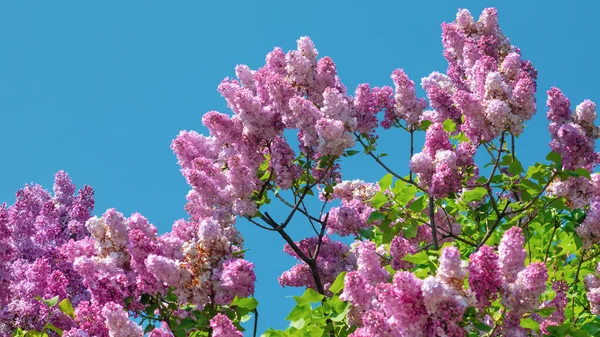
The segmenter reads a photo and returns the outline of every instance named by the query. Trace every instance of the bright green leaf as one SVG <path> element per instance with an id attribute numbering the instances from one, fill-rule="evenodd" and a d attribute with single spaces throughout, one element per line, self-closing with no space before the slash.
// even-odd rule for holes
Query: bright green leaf
<path id="1" fill-rule="evenodd" d="M 301 297 L 295 296 L 294 297 L 298 305 L 304 305 L 312 302 L 313 303 L 319 302 L 325 297 L 321 294 L 320 294 L 311 288 L 307 288 L 307 289 Z"/>
<path id="2" fill-rule="evenodd" d="M 379 182 L 379 186 L 381 191 L 385 191 L 385 190 L 389 189 L 392 183 L 393 178 L 392 174 L 387 173 Z"/>
<path id="3" fill-rule="evenodd" d="M 37 296 L 36 295 L 36 299 L 41 301 L 45 303 L 48 307 L 52 307 L 56 305 L 58 303 L 59 297 L 58 295 L 54 297 L 49 299 L 42 299 L 41 297 Z"/>
<path id="4" fill-rule="evenodd" d="M 251 311 L 255 309 L 258 305 L 258 301 L 254 298 L 252 297 L 244 298 L 240 298 L 236 296 L 232 302 L 231 305 L 246 309 Z"/>
<path id="5" fill-rule="evenodd" d="M 68 298 L 66 298 L 62 300 L 58 305 L 59 310 L 73 319 L 75 319 L 74 309 L 71 303 Z"/>
<path id="6" fill-rule="evenodd" d="M 429 261 L 429 257 L 425 251 L 422 251 L 415 254 L 412 254 L 405 256 L 402 260 L 410 262 L 416 264 L 425 264 Z"/>
<path id="7" fill-rule="evenodd" d="M 487 190 L 483 187 L 477 187 L 473 189 L 466 191 L 462 194 L 462 198 L 465 202 L 469 202 L 482 200 L 485 195 L 487 194 Z"/>
<path id="8" fill-rule="evenodd" d="M 338 293 L 343 289 L 344 285 L 344 278 L 346 274 L 345 270 L 344 272 L 342 272 L 337 276 L 335 280 L 332 284 L 329 289 L 332 293 L 336 294 Z"/>
<path id="9" fill-rule="evenodd" d="M 520 326 L 524 328 L 533 330 L 537 332 L 541 331 L 540 330 L 540 326 L 539 323 L 534 320 L 530 318 L 522 318 L 520 322 Z"/>

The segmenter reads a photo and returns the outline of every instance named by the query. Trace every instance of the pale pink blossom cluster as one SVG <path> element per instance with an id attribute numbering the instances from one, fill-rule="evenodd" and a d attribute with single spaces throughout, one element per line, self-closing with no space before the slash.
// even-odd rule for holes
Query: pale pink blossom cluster
<path id="1" fill-rule="evenodd" d="M 374 195 L 379 191 L 379 187 L 375 184 L 365 182 L 361 180 L 355 180 L 351 181 L 344 181 L 334 186 L 332 194 L 328 200 L 341 200 L 341 206 L 332 208 L 327 219 L 327 232 L 330 234 L 337 234 L 342 236 L 353 235 L 358 235 L 359 230 L 367 228 L 373 225 L 367 221 L 374 210 L 370 202 Z"/>
<path id="2" fill-rule="evenodd" d="M 446 74 L 435 72 L 424 78 L 421 83 L 435 111 L 425 113 L 422 118 L 437 122 L 441 122 L 451 118 L 474 144 L 491 141 L 506 130 L 515 135 L 519 135 L 523 129 L 523 122 L 529 120 L 536 111 L 535 97 L 537 73 L 529 61 L 522 60 L 520 49 L 512 45 L 502 33 L 498 24 L 497 9 L 487 7 L 476 22 L 467 9 L 459 9 L 455 22 L 442 24 L 442 43 L 444 47 L 444 55 L 449 64 Z"/>
<path id="3" fill-rule="evenodd" d="M 586 212 L 586 216 L 584 220 L 576 229 L 577 234 L 578 234 L 585 246 L 589 247 L 594 244 L 600 244 L 600 197 L 596 197 L 589 200 L 589 207 Z"/>
<path id="4" fill-rule="evenodd" d="M 598 264 L 595 273 L 591 273 L 586 276 L 584 280 L 587 292 L 586 296 L 590 304 L 590 309 L 592 313 L 596 315 L 600 315 L 600 264 Z"/>
<path id="5" fill-rule="evenodd" d="M 316 260 L 317 269 L 324 289 L 328 289 L 338 275 L 342 272 L 352 270 L 356 268 L 356 256 L 350 250 L 350 246 L 338 241 L 332 241 L 328 236 L 324 236 L 319 247 L 319 238 L 315 237 L 308 238 L 295 243 L 299 248 L 308 258 L 313 258 L 319 248 L 318 254 Z M 298 263 L 289 270 L 283 272 L 279 279 L 280 286 L 301 287 L 311 288 L 317 291 L 317 286 L 310 268 L 293 250 L 290 245 L 286 244 L 283 251 L 292 256 L 298 260 Z"/>
<path id="6" fill-rule="evenodd" d="M 382 259 L 373 243 L 369 242 L 356 243 L 357 269 L 346 274 L 344 282 L 345 286 L 340 298 L 349 301 L 352 305 L 349 318 L 360 327 L 351 336 L 466 336 L 466 332 L 460 324 L 467 307 L 486 308 L 494 301 L 499 298 L 507 310 L 507 318 L 500 329 L 506 336 L 521 335 L 525 330 L 519 325 L 521 316 L 536 309 L 552 306 L 557 308 L 554 314 L 543 321 L 544 327 L 559 322 L 564 312 L 564 287 L 558 285 L 557 297 L 553 301 L 541 304 L 538 299 L 546 289 L 547 273 L 544 263 L 535 262 L 525 267 L 524 237 L 520 228 L 514 226 L 503 235 L 497 254 L 490 246 L 482 246 L 479 251 L 473 254 L 468 265 L 463 261 L 457 248 L 452 246 L 446 247 L 442 250 L 436 275 L 421 280 L 410 272 L 400 270 L 391 277 L 386 269 L 382 267 Z M 469 288 L 464 287 L 467 275 Z"/>
<path id="7" fill-rule="evenodd" d="M 600 196 L 600 174 L 594 173 L 590 175 L 591 180 L 583 176 L 579 177 L 570 177 L 564 180 L 557 178 L 551 182 L 546 191 L 549 196 L 556 197 L 565 197 L 568 206 L 575 209 L 582 209 L 589 204 L 592 198 Z"/>

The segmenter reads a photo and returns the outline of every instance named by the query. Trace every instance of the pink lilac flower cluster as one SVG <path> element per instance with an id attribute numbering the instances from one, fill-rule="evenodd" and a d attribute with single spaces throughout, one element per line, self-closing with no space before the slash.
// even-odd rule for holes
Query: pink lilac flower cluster
<path id="1" fill-rule="evenodd" d="M 600 138 L 600 128 L 594 125 L 596 118 L 596 105 L 588 99 L 577 106 L 574 113 L 571 111 L 569 99 L 557 88 L 554 87 L 547 91 L 548 97 L 546 104 L 548 108 L 547 116 L 550 122 L 549 127 L 549 131 L 552 138 L 550 146 L 553 151 L 561 155 L 564 169 L 573 170 L 584 168 L 589 171 L 600 162 L 600 153 L 595 152 L 595 140 Z"/>
<path id="2" fill-rule="evenodd" d="M 210 322 L 210 327 L 213 329 L 212 334 L 213 337 L 243 337 L 243 334 L 238 330 L 236 328 L 232 323 L 230 319 L 225 315 L 219 313 L 212 318 Z"/>
<path id="3" fill-rule="evenodd" d="M 395 71 L 392 77 L 396 86 L 396 95 L 390 87 L 380 88 L 362 84 L 357 87 L 354 97 L 350 96 L 337 75 L 335 63 L 328 57 L 317 59 L 318 53 L 312 41 L 307 37 L 300 37 L 297 49 L 285 53 L 278 47 L 266 55 L 266 64 L 257 70 L 251 70 L 247 65 L 236 66 L 236 79 L 225 78 L 218 89 L 233 112 L 233 117 L 213 111 L 204 115 L 203 124 L 210 130 L 210 136 L 201 135 L 193 131 L 182 131 L 172 143 L 172 148 L 177 155 L 182 172 L 192 189 L 188 195 L 188 211 L 194 218 L 201 219 L 211 217 L 218 219 L 230 214 L 253 215 L 256 211 L 256 206 L 251 197 L 254 191 L 263 187 L 255 172 L 266 159 L 275 182 L 281 189 L 288 189 L 301 172 L 300 167 L 294 161 L 296 154 L 282 134 L 288 128 L 297 132 L 300 147 L 299 152 L 315 164 L 321 156 L 339 156 L 348 148 L 354 145 L 354 133 L 372 134 L 378 123 L 377 114 L 385 110 L 385 120 L 382 125 L 389 127 L 400 119 L 406 119 L 409 124 L 414 122 L 427 103 L 422 99 L 417 99 L 413 83 L 402 70 Z"/>
<path id="4" fill-rule="evenodd" d="M 443 128 L 442 123 L 434 123 L 427 128 L 425 144 L 422 152 L 415 154 L 411 159 L 409 164 L 412 171 L 416 173 L 421 187 L 426 188 L 431 196 L 435 198 L 442 198 L 448 196 L 449 193 L 458 193 L 462 188 L 462 181 L 466 178 L 472 178 L 478 174 L 478 171 L 473 158 L 477 148 L 473 144 L 466 142 L 461 142 L 455 149 L 450 142 L 448 133 Z"/>
<path id="5" fill-rule="evenodd" d="M 90 217 L 94 202 L 92 189 L 86 186 L 75 195 L 75 186 L 63 171 L 56 173 L 53 196 L 38 185 L 28 186 L 17 192 L 17 200 L 13 206 L 0 206 L 0 282 L 3 290 L 0 295 L 0 337 L 9 336 L 16 328 L 41 330 L 48 320 L 68 336 L 142 336 L 141 330 L 129 317 L 129 311 L 138 312 L 145 309 L 139 298 L 144 294 L 165 294 L 170 286 L 182 304 L 192 303 L 200 310 L 208 303 L 223 305 L 229 304 L 235 296 L 247 297 L 253 294 L 255 279 L 253 264 L 241 258 L 242 240 L 232 222 L 217 221 L 212 218 L 188 221 L 180 220 L 175 223 L 171 232 L 158 237 L 156 228 L 137 212 L 128 218 L 113 209 L 107 210 L 102 217 Z M 74 308 L 75 319 L 70 318 L 55 307 L 48 307 L 36 298 L 47 298 L 69 299 Z M 167 326 L 153 332 L 153 336 L 172 336 Z"/>
<path id="6" fill-rule="evenodd" d="M 490 246 L 483 246 L 472 255 L 468 266 L 461 259 L 458 249 L 452 246 L 445 247 L 440 256 L 437 274 L 422 280 L 411 273 L 398 268 L 389 284 L 390 276 L 386 269 L 382 267 L 382 259 L 372 242 L 360 242 L 355 244 L 358 268 L 354 271 L 347 273 L 344 280 L 345 286 L 340 298 L 351 303 L 350 319 L 360 327 L 351 336 L 467 336 L 460 323 L 467 307 L 485 308 L 499 297 L 507 310 L 507 318 L 500 330 L 507 336 L 521 336 L 525 331 L 519 324 L 521 316 L 538 308 L 551 307 L 557 308 L 554 314 L 543 321 L 544 327 L 559 322 L 564 312 L 564 287 L 560 284 L 556 285 L 557 297 L 551 301 L 540 305 L 539 297 L 546 290 L 547 272 L 544 264 L 535 262 L 525 267 L 524 237 L 520 228 L 514 226 L 503 235 L 497 254 Z M 469 289 L 463 287 L 468 273 Z"/>
<path id="7" fill-rule="evenodd" d="M 565 320 L 565 313 L 564 311 L 568 304 L 567 291 L 568 293 L 568 284 L 563 280 L 554 282 L 552 288 L 555 292 L 555 297 L 551 300 L 541 304 L 538 309 L 553 308 L 555 309 L 548 317 L 542 317 L 536 314 L 535 318 L 540 324 L 540 329 L 543 334 L 551 335 L 550 334 L 547 329 L 550 326 L 554 326 L 561 325 Z"/>
<path id="8" fill-rule="evenodd" d="M 587 209 L 586 216 L 584 220 L 576 229 L 577 233 L 586 247 L 588 247 L 594 244 L 600 244 L 600 196 L 598 196 L 589 200 L 589 208 Z"/>
<path id="9" fill-rule="evenodd" d="M 77 240 L 85 238 L 88 234 L 85 224 L 91 214 L 94 205 L 93 190 L 86 185 L 75 194 L 76 188 L 66 172 L 60 171 L 55 175 L 54 186 L 54 196 L 39 185 L 29 185 L 16 192 L 16 201 L 12 206 L 0 205 L 0 290 L 0 336 L 8 336 L 13 329 L 20 327 L 24 329 L 41 329 L 50 316 L 50 323 L 64 330 L 74 326 L 74 322 L 55 308 L 50 308 L 35 298 L 67 297 L 76 305 L 91 298 L 83 283 L 82 278 L 64 257 L 64 247 L 69 240 Z"/>
<path id="10" fill-rule="evenodd" d="M 348 273 L 345 278 L 345 288 L 340 298 L 348 301 L 352 304 L 351 317 L 359 327 L 351 336 L 355 337 L 374 336 L 464 336 L 465 332 L 458 325 L 466 308 L 474 303 L 474 297 L 462 287 L 462 281 L 466 275 L 466 266 L 461 260 L 457 249 L 452 247 L 443 248 L 438 275 L 428 277 L 424 280 L 419 279 L 413 274 L 407 271 L 399 271 L 393 276 L 392 283 L 388 283 L 390 276 L 383 267 L 372 243 L 366 242 L 360 244 L 359 257 L 359 268 L 355 271 Z"/>
<path id="11" fill-rule="evenodd" d="M 511 45 L 509 40 L 502 33 L 498 24 L 497 10 L 493 8 L 485 8 L 476 23 L 469 11 L 464 9 L 459 10 L 455 22 L 442 24 L 442 43 L 444 47 L 444 55 L 449 64 L 445 75 L 436 71 L 423 79 L 421 83 L 426 92 L 434 111 L 425 113 L 422 118 L 441 123 L 447 119 L 453 119 L 473 144 L 491 141 L 506 130 L 517 136 L 523 131 L 523 122 L 530 119 L 536 110 L 535 97 L 537 73 L 529 61 L 522 60 L 519 48 Z"/>
<path id="12" fill-rule="evenodd" d="M 546 191 L 549 196 L 558 197 L 564 197 L 568 206 L 574 209 L 584 209 L 584 207 L 590 204 L 590 200 L 596 197 L 600 197 L 600 174 L 596 173 L 592 173 L 589 179 L 585 177 L 569 177 L 568 179 L 562 180 L 559 178 L 555 179 L 548 187 Z"/>
<path id="13" fill-rule="evenodd" d="M 338 241 L 333 241 L 327 236 L 323 236 L 316 261 L 317 268 L 324 289 L 328 289 L 331 285 L 339 273 L 352 270 L 356 268 L 356 256 L 350 250 L 350 246 Z M 290 245 L 286 244 L 283 251 L 300 261 L 289 270 L 285 271 L 278 279 L 281 286 L 300 287 L 310 288 L 317 290 L 316 284 L 309 266 L 304 262 L 300 258 L 293 250 Z M 313 258 L 319 242 L 318 237 L 311 237 L 295 243 L 306 256 Z"/>
<path id="14" fill-rule="evenodd" d="M 590 309 L 592 313 L 596 315 L 600 315 L 600 262 L 596 268 L 595 273 L 591 273 L 586 276 L 584 280 L 585 285 L 587 290 L 587 294 L 586 295 L 588 300 L 590 304 Z"/>
<path id="15" fill-rule="evenodd" d="M 361 180 L 355 180 L 351 181 L 344 181 L 334 186 L 332 195 L 329 196 L 329 200 L 341 200 L 341 206 L 332 208 L 329 212 L 327 223 L 327 232 L 330 234 L 337 234 L 341 236 L 358 235 L 359 230 L 367 228 L 373 225 L 368 223 L 367 221 L 374 210 L 371 206 L 370 201 L 379 190 L 378 184 L 367 183 Z"/>

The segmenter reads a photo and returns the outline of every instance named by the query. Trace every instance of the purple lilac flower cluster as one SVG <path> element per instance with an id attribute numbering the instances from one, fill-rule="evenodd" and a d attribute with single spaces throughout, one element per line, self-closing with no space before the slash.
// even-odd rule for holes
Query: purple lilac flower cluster
<path id="1" fill-rule="evenodd" d="M 515 135 L 519 135 L 523 129 L 523 122 L 529 120 L 536 111 L 535 98 L 537 72 L 530 62 L 522 59 L 520 49 L 510 44 L 509 40 L 502 33 L 498 24 L 497 10 L 493 8 L 485 8 L 476 23 L 469 11 L 464 9 L 459 10 L 455 22 L 442 24 L 442 42 L 444 49 L 444 55 L 448 63 L 446 74 L 435 72 L 422 80 L 422 86 L 426 91 L 434 111 L 427 112 L 422 118 L 441 123 L 447 119 L 453 120 L 474 144 L 491 141 L 506 130 Z"/>
<path id="2" fill-rule="evenodd" d="M 241 258 L 241 239 L 234 227 L 210 218 L 199 221 L 176 221 L 171 232 L 158 237 L 156 228 L 137 212 L 128 218 L 111 208 L 100 217 L 90 216 L 94 204 L 92 188 L 85 186 L 75 195 L 75 188 L 67 174 L 61 171 L 55 175 L 54 196 L 37 185 L 28 186 L 17 192 L 17 200 L 13 206 L 1 205 L 0 211 L 0 249 L 2 260 L 0 267 L 0 280 L 3 290 L 0 297 L 0 336 L 9 336 L 16 328 L 41 330 L 48 322 L 69 336 L 142 336 L 141 328 L 129 318 L 129 312 L 140 312 L 145 308 L 139 299 L 145 294 L 165 294 L 171 286 L 181 304 L 193 304 L 200 310 L 209 303 L 224 305 L 229 304 L 235 296 L 247 297 L 253 294 L 255 279 L 253 264 Z M 56 296 L 61 300 L 68 299 L 74 308 L 74 318 L 67 316 L 55 307 L 48 307 L 39 299 L 48 299 Z M 152 336 L 172 336 L 167 326 L 152 332 Z"/>
<path id="3" fill-rule="evenodd" d="M 360 326 L 351 336 L 467 336 L 460 324 L 465 310 L 469 307 L 485 308 L 493 301 L 499 298 L 507 310 L 507 318 L 501 329 L 508 336 L 520 336 L 524 331 L 519 324 L 519 317 L 538 308 L 553 306 L 557 308 L 553 315 L 544 319 L 546 326 L 559 322 L 564 312 L 564 287 L 559 284 L 556 299 L 543 305 L 539 303 L 540 295 L 545 291 L 548 275 L 544 264 L 537 262 L 525 266 L 526 251 L 523 249 L 524 239 L 521 228 L 513 227 L 504 234 L 497 253 L 490 246 L 482 246 L 479 251 L 473 254 L 468 265 L 462 260 L 457 247 L 447 246 L 442 250 L 436 275 L 420 279 L 410 272 L 400 270 L 391 277 L 387 270 L 383 268 L 381 258 L 372 242 L 357 242 L 355 246 L 357 258 L 357 269 L 346 274 L 344 282 L 345 286 L 340 298 L 349 301 L 352 305 L 350 316 L 353 324 Z M 469 288 L 464 288 L 464 282 L 467 275 Z"/>

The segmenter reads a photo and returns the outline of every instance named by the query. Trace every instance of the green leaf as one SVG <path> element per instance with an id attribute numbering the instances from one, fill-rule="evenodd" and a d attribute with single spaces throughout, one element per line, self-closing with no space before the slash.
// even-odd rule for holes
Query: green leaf
<path id="1" fill-rule="evenodd" d="M 520 322 L 520 326 L 524 328 L 533 330 L 537 332 L 541 331 L 540 330 L 540 326 L 539 323 L 534 320 L 530 318 L 522 318 Z"/>
<path id="2" fill-rule="evenodd" d="M 47 333 L 43 332 L 39 332 L 34 330 L 30 330 L 23 336 L 26 337 L 48 337 Z"/>
<path id="3" fill-rule="evenodd" d="M 360 153 L 360 151 L 354 150 L 348 150 L 345 152 L 345 156 L 353 156 L 359 153 Z"/>
<path id="4" fill-rule="evenodd" d="M 295 328 L 297 329 L 301 329 L 305 326 L 306 320 L 303 318 L 300 319 L 296 321 L 294 321 L 290 323 L 290 326 Z"/>
<path id="5" fill-rule="evenodd" d="M 404 228 L 402 232 L 404 237 L 408 239 L 416 237 L 418 230 L 419 225 L 417 222 L 412 219 L 408 222 L 408 223 Z"/>
<path id="6" fill-rule="evenodd" d="M 446 119 L 443 123 L 443 128 L 446 132 L 451 133 L 455 131 L 456 129 L 456 124 L 453 120 L 449 119 Z"/>
<path id="7" fill-rule="evenodd" d="M 425 200 L 426 196 L 424 194 L 413 201 L 409 207 L 409 209 L 415 212 L 419 212 L 426 208 L 426 204 Z"/>
<path id="8" fill-rule="evenodd" d="M 62 300 L 58 305 L 59 310 L 68 316 L 73 319 L 75 319 L 74 309 L 71 303 L 68 298 L 66 298 Z"/>
<path id="9" fill-rule="evenodd" d="M 143 332 L 144 332 L 144 334 L 148 333 L 155 329 L 155 326 L 151 324 L 147 324 L 145 328 Z"/>
<path id="10" fill-rule="evenodd" d="M 600 332 L 600 324 L 595 322 L 589 322 L 591 323 L 587 323 L 582 326 L 581 329 L 591 335 L 594 336 L 599 332 Z"/>
<path id="11" fill-rule="evenodd" d="M 261 336 L 262 337 L 285 337 L 285 333 L 282 331 L 270 328 L 264 332 Z"/>
<path id="12" fill-rule="evenodd" d="M 311 288 L 307 288 L 307 289 L 301 297 L 295 296 L 294 297 L 298 305 L 304 305 L 312 302 L 313 303 L 321 302 L 321 300 L 325 297 L 321 294 L 320 294 Z"/>
<path id="13" fill-rule="evenodd" d="M 377 212 L 372 212 L 369 217 L 367 221 L 367 223 L 370 223 L 374 221 L 384 220 L 385 219 L 385 215 L 381 213 Z"/>
<path id="14" fill-rule="evenodd" d="M 236 296 L 232 302 L 231 305 L 246 309 L 250 311 L 254 310 L 258 306 L 258 302 L 255 298 L 251 297 L 245 298 L 240 298 Z"/>
<path id="15" fill-rule="evenodd" d="M 393 178 L 392 174 L 387 173 L 379 182 L 379 186 L 381 191 L 385 191 L 385 190 L 389 189 L 392 183 Z"/>
<path id="16" fill-rule="evenodd" d="M 485 195 L 487 194 L 487 190 L 483 187 L 477 187 L 473 189 L 466 191 L 462 194 L 462 198 L 466 203 L 474 201 L 482 200 Z"/>
<path id="17" fill-rule="evenodd" d="M 485 332 L 488 332 L 492 330 L 492 328 L 486 324 L 485 324 L 478 320 L 477 320 L 473 322 L 474 326 L 478 329 Z"/>
<path id="18" fill-rule="evenodd" d="M 338 293 L 343 289 L 344 285 L 344 278 L 346 274 L 345 270 L 344 272 L 342 272 L 337 276 L 335 280 L 332 284 L 329 289 L 333 294 L 337 294 Z"/>
<path id="19" fill-rule="evenodd" d="M 585 177 L 589 180 L 591 179 L 591 175 L 589 171 L 583 168 L 580 168 L 576 170 L 573 172 L 579 176 Z"/>
<path id="20" fill-rule="evenodd" d="M 416 264 L 425 264 L 429 262 L 429 257 L 425 251 L 422 251 L 415 254 L 411 254 L 404 257 L 402 260 L 410 262 Z"/>
<path id="21" fill-rule="evenodd" d="M 546 160 L 549 160 L 555 163 L 559 168 L 562 167 L 562 159 L 561 155 L 555 152 L 551 152 L 546 156 Z"/>
<path id="22" fill-rule="evenodd" d="M 387 196 L 380 192 L 377 192 L 371 201 L 373 208 L 378 209 L 380 208 L 388 202 Z"/>
<path id="23" fill-rule="evenodd" d="M 62 335 L 63 331 L 52 324 L 47 322 L 43 328 L 44 329 L 52 330 L 52 331 L 56 332 L 59 336 Z"/>
<path id="24" fill-rule="evenodd" d="M 556 307 L 548 307 L 540 309 L 539 309 L 534 312 L 538 313 L 538 314 L 543 317 L 547 317 L 551 315 L 556 309 Z"/>
<path id="25" fill-rule="evenodd" d="M 432 123 L 431 121 L 427 120 L 423 120 L 422 122 L 421 120 L 420 126 L 422 130 L 427 130 Z"/>
<path id="26" fill-rule="evenodd" d="M 56 305 L 58 303 L 59 297 L 58 295 L 54 297 L 49 299 L 42 299 L 41 297 L 37 296 L 36 297 L 37 300 L 41 301 L 47 305 L 48 307 L 52 307 Z"/>
<path id="27" fill-rule="evenodd" d="M 510 165 L 508 169 L 508 172 L 514 175 L 518 175 L 524 171 L 524 170 L 521 164 L 518 160 L 515 159 Z"/>
<path id="28" fill-rule="evenodd" d="M 304 318 L 310 315 L 310 313 L 312 310 L 310 306 L 311 305 L 306 304 L 304 305 L 296 305 L 292 310 L 288 316 L 287 315 L 286 320 L 292 321 L 296 321 L 302 318 Z"/>

